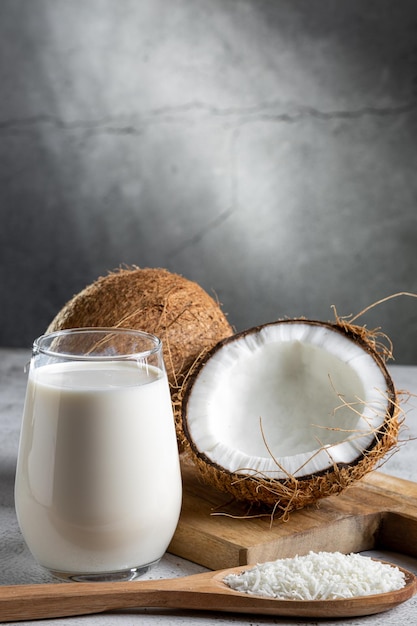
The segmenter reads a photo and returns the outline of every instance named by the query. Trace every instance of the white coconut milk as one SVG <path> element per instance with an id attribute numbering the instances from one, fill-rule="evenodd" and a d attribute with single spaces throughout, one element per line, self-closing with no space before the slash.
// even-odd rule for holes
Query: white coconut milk
<path id="1" fill-rule="evenodd" d="M 32 368 L 29 375 L 16 480 L 16 509 L 21 530 L 30 549 L 39 562 L 49 569 L 62 572 L 100 572 L 117 571 L 144 565 L 157 561 L 166 550 L 177 525 L 181 503 L 181 482 L 176 439 L 169 390 L 166 375 L 156 368 L 139 366 L 136 362 L 112 362 L 104 363 L 65 363 Z"/>

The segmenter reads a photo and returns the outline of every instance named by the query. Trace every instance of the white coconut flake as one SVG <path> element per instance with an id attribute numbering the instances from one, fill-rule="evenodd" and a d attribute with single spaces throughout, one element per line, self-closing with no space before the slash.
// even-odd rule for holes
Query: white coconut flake
<path id="1" fill-rule="evenodd" d="M 339 552 L 320 552 L 316 553 L 311 551 L 306 555 L 259 564 L 239 574 L 230 574 L 223 579 L 224 583 L 233 589 L 245 593 L 289 600 L 328 600 L 348 598 L 384 593 L 400 589 L 405 586 L 405 575 L 399 568 L 355 553 L 345 555 Z"/>

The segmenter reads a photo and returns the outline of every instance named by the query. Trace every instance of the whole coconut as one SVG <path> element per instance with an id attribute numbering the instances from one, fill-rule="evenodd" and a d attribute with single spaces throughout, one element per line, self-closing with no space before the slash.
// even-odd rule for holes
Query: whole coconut
<path id="1" fill-rule="evenodd" d="M 218 303 L 211 297 L 196 283 L 165 269 L 131 267 L 116 270 L 90 284 L 66 303 L 49 325 L 47 332 L 79 327 L 115 327 L 142 330 L 158 336 L 163 341 L 164 359 L 173 396 L 181 386 L 194 362 L 219 341 L 234 333 Z"/>

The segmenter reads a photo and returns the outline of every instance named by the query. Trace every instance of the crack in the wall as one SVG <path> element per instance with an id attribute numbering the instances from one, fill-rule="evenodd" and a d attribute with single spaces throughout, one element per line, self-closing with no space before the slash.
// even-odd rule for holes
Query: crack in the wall
<path id="1" fill-rule="evenodd" d="M 40 114 L 24 118 L 17 118 L 0 121 L 0 134 L 23 134 L 36 133 L 40 127 L 54 129 L 52 130 L 73 131 L 98 132 L 124 134 L 137 134 L 143 131 L 140 127 L 135 127 L 129 120 L 127 116 L 110 116 L 98 119 L 84 120 L 77 120 L 67 121 L 56 116 L 47 114 Z"/>
<path id="2" fill-rule="evenodd" d="M 229 120 L 235 124 L 242 124 L 263 121 L 279 123 L 296 123 L 310 119 L 316 119 L 324 121 L 345 120 L 355 120 L 367 117 L 393 117 L 413 112 L 417 109 L 417 98 L 403 104 L 381 107 L 368 105 L 354 109 L 344 109 L 324 110 L 314 107 L 302 105 L 287 105 L 287 110 L 278 102 L 268 102 L 246 107 L 227 107 L 223 108 L 199 102 L 193 102 L 175 106 L 169 106 L 152 109 L 140 115 L 112 115 L 96 119 L 80 119 L 68 120 L 49 114 L 41 114 L 23 118 L 11 118 L 0 121 L 0 134 L 21 134 L 35 132 L 41 127 L 65 131 L 81 131 L 95 133 L 127 135 L 137 135 L 143 133 L 147 127 L 163 123 L 193 123 L 206 119 L 217 119 Z"/>
<path id="3" fill-rule="evenodd" d="M 167 255 L 168 259 L 172 259 L 179 254 L 201 242 L 207 234 L 215 230 L 235 214 L 238 206 L 238 197 L 239 193 L 238 186 L 237 163 L 237 148 L 240 132 L 240 128 L 236 126 L 231 133 L 229 151 L 230 177 L 230 197 L 229 208 L 224 211 L 208 222 L 197 232 L 191 237 L 185 240 Z"/>
<path id="4" fill-rule="evenodd" d="M 220 213 L 207 223 L 204 226 L 200 231 L 196 232 L 193 236 L 183 241 L 180 246 L 172 250 L 167 254 L 167 258 L 171 260 L 187 248 L 192 247 L 201 242 L 204 237 L 211 231 L 216 229 L 226 221 L 232 215 L 234 211 L 233 207 L 232 207 Z"/>
<path id="5" fill-rule="evenodd" d="M 357 120 L 368 117 L 395 117 L 414 112 L 417 108 L 417 98 L 407 102 L 393 106 L 365 106 L 355 109 L 325 110 L 303 105 L 284 105 L 276 101 L 267 102 L 245 107 L 218 107 L 200 102 L 185 103 L 181 105 L 161 107 L 146 111 L 142 114 L 111 115 L 96 119 L 82 119 L 66 120 L 55 115 L 45 114 L 34 115 L 24 118 L 16 118 L 0 121 L 0 136 L 33 135 L 49 130 L 67 132 L 81 132 L 86 135 L 99 135 L 136 136 L 144 133 L 146 129 L 159 124 L 187 124 L 216 119 L 227 120 L 231 129 L 229 150 L 230 158 L 230 197 L 228 208 L 206 223 L 194 234 L 168 253 L 168 258 L 173 259 L 185 250 L 198 244 L 212 231 L 216 229 L 236 212 L 239 198 L 237 163 L 237 148 L 241 128 L 248 124 L 262 122 L 294 124 L 310 119 L 331 122 L 337 120 Z"/>

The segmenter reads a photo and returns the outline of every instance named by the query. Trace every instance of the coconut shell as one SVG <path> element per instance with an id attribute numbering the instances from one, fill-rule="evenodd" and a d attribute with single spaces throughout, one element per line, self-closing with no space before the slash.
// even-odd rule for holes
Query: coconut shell
<path id="1" fill-rule="evenodd" d="M 351 464 L 334 464 L 330 469 L 301 478 L 296 478 L 290 475 L 285 479 L 270 479 L 264 476 L 236 473 L 231 472 L 210 460 L 205 454 L 196 448 L 189 431 L 187 423 L 187 402 L 194 382 L 200 371 L 210 359 L 223 345 L 234 341 L 251 330 L 257 330 L 262 327 L 239 333 L 220 342 L 207 353 L 196 366 L 184 387 L 182 395 L 183 445 L 185 456 L 194 466 L 204 482 L 230 495 L 240 502 L 247 503 L 248 509 L 253 513 L 254 507 L 269 515 L 276 515 L 285 521 L 291 512 L 316 503 L 321 499 L 341 492 L 375 468 L 392 449 L 398 445 L 398 436 L 401 423 L 398 395 L 391 377 L 385 365 L 385 358 L 388 352 L 377 340 L 379 334 L 341 321 L 331 323 L 302 319 L 300 320 L 282 320 L 273 323 L 289 324 L 300 321 L 304 324 L 327 326 L 347 336 L 361 346 L 363 350 L 370 354 L 384 375 L 387 388 L 387 407 L 382 425 L 374 434 L 374 440 L 371 446 L 366 450 Z"/>
<path id="2" fill-rule="evenodd" d="M 164 358 L 172 393 L 181 386 L 194 362 L 219 341 L 233 334 L 233 330 L 219 304 L 196 283 L 165 269 L 133 267 L 114 271 L 90 284 L 66 303 L 49 325 L 47 332 L 80 327 L 115 327 L 142 330 L 158 336 L 163 342 Z"/>

